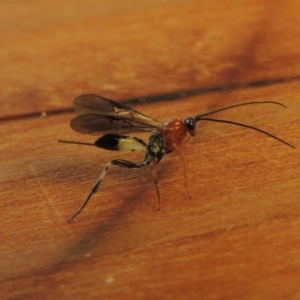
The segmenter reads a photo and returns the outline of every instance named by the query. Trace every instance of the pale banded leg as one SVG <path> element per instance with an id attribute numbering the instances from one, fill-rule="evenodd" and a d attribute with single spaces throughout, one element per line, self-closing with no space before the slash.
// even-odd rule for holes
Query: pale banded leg
<path id="1" fill-rule="evenodd" d="M 184 183 L 185 189 L 189 198 L 192 198 L 189 192 L 187 185 L 187 178 L 186 171 L 185 162 L 182 154 L 182 150 L 180 149 L 178 149 L 179 153 L 182 163 L 183 167 Z"/>
<path id="2" fill-rule="evenodd" d="M 72 217 L 68 219 L 68 222 L 72 221 L 76 216 L 80 214 L 80 213 L 85 207 L 93 194 L 97 192 L 99 186 L 102 180 L 105 176 L 107 172 L 107 171 L 111 165 L 111 162 L 110 162 L 105 165 L 105 166 L 97 180 L 93 186 L 87 198 L 81 207 Z"/>
<path id="3" fill-rule="evenodd" d="M 102 181 L 106 175 L 107 172 L 111 165 L 116 165 L 127 168 L 131 169 L 132 168 L 141 168 L 145 166 L 150 163 L 148 161 L 144 161 L 140 164 L 136 164 L 132 162 L 126 160 L 120 159 L 116 159 L 107 163 L 103 169 L 95 183 L 92 188 L 87 198 L 84 202 L 80 209 L 68 220 L 69 222 L 73 220 L 76 216 L 78 216 L 85 207 L 94 193 L 96 193 Z"/>
<path id="4" fill-rule="evenodd" d="M 158 209 L 160 209 L 160 194 L 158 186 L 158 181 L 155 166 L 161 160 L 165 153 L 163 146 L 163 137 L 159 134 L 156 133 L 149 137 L 149 143 L 148 145 L 142 140 L 138 138 L 117 134 L 108 134 L 104 135 L 97 140 L 94 145 L 101 148 L 109 150 L 120 151 L 125 151 L 146 150 L 146 154 L 144 159 L 142 163 L 138 164 L 126 160 L 120 159 L 116 159 L 111 161 L 106 164 L 92 188 L 88 196 L 81 207 L 68 221 L 72 221 L 76 216 L 78 216 L 85 207 L 94 193 L 96 193 L 99 187 L 107 172 L 111 165 L 118 165 L 118 166 L 131 169 L 132 168 L 141 168 L 151 163 L 152 169 L 152 174 L 156 188 L 158 199 Z M 77 144 L 86 144 L 91 145 L 90 143 L 86 143 L 66 141 L 61 140 L 61 142 L 65 142 Z"/>

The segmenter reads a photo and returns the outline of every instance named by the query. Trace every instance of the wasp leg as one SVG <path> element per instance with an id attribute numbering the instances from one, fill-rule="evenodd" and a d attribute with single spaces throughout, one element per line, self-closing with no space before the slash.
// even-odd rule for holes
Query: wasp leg
<path id="1" fill-rule="evenodd" d="M 156 170 L 155 166 L 156 166 L 153 162 L 151 165 L 151 171 L 152 175 L 155 185 L 158 198 L 158 203 L 157 210 L 160 210 L 161 206 L 160 192 L 159 190 L 158 183 L 158 179 Z"/>
<path id="2" fill-rule="evenodd" d="M 81 213 L 81 212 L 85 207 L 89 201 L 91 197 L 97 190 L 102 180 L 105 176 L 111 164 L 111 162 L 110 162 L 108 163 L 107 163 L 97 180 L 93 186 L 87 198 L 81 207 L 72 217 L 68 219 L 68 222 L 72 221 L 75 217 Z"/>
<path id="3" fill-rule="evenodd" d="M 141 168 L 151 163 L 152 169 L 152 173 L 154 180 L 158 197 L 158 209 L 160 209 L 160 194 L 158 186 L 158 182 L 155 167 L 155 165 L 159 163 L 165 153 L 163 149 L 163 141 L 162 136 L 158 134 L 154 134 L 150 137 L 148 145 L 138 138 L 126 136 L 115 134 L 106 134 L 98 139 L 95 143 L 95 146 L 109 150 L 122 151 L 146 150 L 146 154 L 144 159 L 142 163 L 138 164 L 126 160 L 120 159 L 115 159 L 107 163 L 92 188 L 88 196 L 85 201 L 81 207 L 68 221 L 72 221 L 76 216 L 78 216 L 85 207 L 94 193 L 96 193 L 99 187 L 107 172 L 111 165 L 117 165 L 121 167 L 132 169 L 133 168 Z"/>
<path id="4" fill-rule="evenodd" d="M 154 160 L 149 161 L 147 155 L 145 159 L 142 164 L 136 164 L 129 161 L 124 160 L 120 159 L 114 160 L 113 159 L 112 164 L 118 165 L 122 167 L 130 168 L 139 168 L 143 167 L 147 165 L 151 162 L 151 171 L 152 175 L 155 185 L 158 198 L 158 205 L 157 209 L 160 210 L 160 205 L 161 201 L 160 197 L 160 193 L 158 185 L 158 179 L 156 170 L 155 166 L 156 167 L 157 162 Z"/>
<path id="5" fill-rule="evenodd" d="M 96 193 L 102 181 L 106 175 L 107 172 L 111 165 L 117 165 L 121 167 L 130 168 L 128 169 L 135 168 L 141 168 L 150 163 L 146 161 L 144 161 L 140 164 L 136 164 L 132 162 L 126 160 L 120 159 L 116 159 L 107 163 L 100 174 L 100 175 L 95 183 L 92 188 L 87 198 L 79 210 L 68 220 L 69 222 L 73 220 L 76 216 L 78 216 L 85 207 L 94 193 Z"/>
<path id="6" fill-rule="evenodd" d="M 98 139 L 95 143 L 95 146 L 110 150 L 123 151 L 145 150 L 147 146 L 142 140 L 134 137 L 125 136 L 116 134 L 106 134 Z M 116 159 L 107 163 L 100 174 L 97 180 L 94 184 L 88 196 L 85 201 L 81 207 L 68 221 L 72 221 L 76 216 L 78 216 L 85 207 L 94 193 L 96 193 L 99 187 L 107 172 L 111 165 L 116 165 L 127 168 L 140 168 L 150 163 L 149 159 L 145 159 L 141 164 L 136 164 L 132 162 L 126 160 L 120 159 Z"/>
<path id="7" fill-rule="evenodd" d="M 158 179 L 157 175 L 156 168 L 155 169 L 157 162 L 154 160 L 152 160 L 151 163 L 151 171 L 153 179 L 156 189 L 158 199 L 158 203 L 157 210 L 160 210 L 161 208 L 161 201 L 159 188 L 158 183 Z M 140 168 L 145 166 L 149 164 L 151 162 L 146 159 L 145 159 L 142 164 L 136 164 L 129 161 L 118 159 L 120 160 L 113 161 L 114 164 L 124 167 L 129 168 Z"/>
<path id="8" fill-rule="evenodd" d="M 185 189 L 187 194 L 189 198 L 192 198 L 189 192 L 187 185 L 187 178 L 186 171 L 185 162 L 182 154 L 182 150 L 180 149 L 178 149 L 179 153 L 182 163 L 183 167 L 184 183 Z"/>

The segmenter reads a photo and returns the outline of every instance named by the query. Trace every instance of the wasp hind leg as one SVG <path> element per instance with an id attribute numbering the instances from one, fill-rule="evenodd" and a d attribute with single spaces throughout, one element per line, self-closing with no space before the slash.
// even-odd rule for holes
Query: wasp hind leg
<path id="1" fill-rule="evenodd" d="M 106 134 L 101 137 L 95 142 L 95 146 L 109 150 L 121 151 L 125 151 L 146 150 L 148 145 L 145 142 L 138 138 L 116 134 Z M 148 164 L 149 164 L 149 160 L 144 160 L 141 164 L 137 164 L 126 160 L 120 159 L 114 159 L 106 164 L 92 188 L 88 196 L 81 207 L 68 221 L 72 221 L 76 216 L 78 216 L 85 207 L 89 201 L 92 195 L 96 193 L 99 187 L 107 172 L 111 165 L 118 165 L 118 166 L 131 169 L 132 168 L 139 168 L 143 167 Z"/>

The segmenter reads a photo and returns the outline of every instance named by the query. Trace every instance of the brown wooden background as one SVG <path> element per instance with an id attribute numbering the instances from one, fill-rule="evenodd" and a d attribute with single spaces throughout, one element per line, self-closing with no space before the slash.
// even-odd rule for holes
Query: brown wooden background
<path id="1" fill-rule="evenodd" d="M 300 4 L 296 1 L 207 1 L 159 0 L 43 1 L 0 1 L 0 80 L 1 84 L 0 143 L 1 172 L 0 177 L 0 285 L 0 299 L 300 299 L 300 169 L 299 165 L 300 67 Z M 70 130 L 69 121 L 73 118 L 72 99 L 83 93 L 94 93 L 122 101 L 143 97 L 149 97 L 149 102 L 135 104 L 135 108 L 160 120 L 192 115 L 239 102 L 271 99 L 285 103 L 288 109 L 270 105 L 260 105 L 223 112 L 220 117 L 252 124 L 278 135 L 298 147 L 293 150 L 259 133 L 228 125 L 205 123 L 198 124 L 198 133 L 185 149 L 185 159 L 188 172 L 188 185 L 193 198 L 188 200 L 183 185 L 182 165 L 177 155 L 166 155 L 159 168 L 162 203 L 162 211 L 156 211 L 156 193 L 148 168 L 132 171 L 112 167 L 99 191 L 82 214 L 70 225 L 66 221 L 80 206 L 105 163 L 112 158 L 120 157 L 140 161 L 143 153 L 124 154 L 110 153 L 96 148 L 56 143 L 58 139 L 94 141 L 93 137 L 80 135 Z"/>

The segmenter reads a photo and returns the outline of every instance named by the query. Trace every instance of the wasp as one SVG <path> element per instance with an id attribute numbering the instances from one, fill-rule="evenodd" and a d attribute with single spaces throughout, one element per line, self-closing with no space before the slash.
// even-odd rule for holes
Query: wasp
<path id="1" fill-rule="evenodd" d="M 263 101 L 245 102 L 224 107 L 193 117 L 188 117 L 184 120 L 176 118 L 170 121 L 163 123 L 136 110 L 125 104 L 96 95 L 90 94 L 84 94 L 74 99 L 74 111 L 79 115 L 70 122 L 71 128 L 75 131 L 84 134 L 99 135 L 111 131 L 115 133 L 107 133 L 103 135 L 93 143 L 88 143 L 71 141 L 59 140 L 61 142 L 78 144 L 91 145 L 108 150 L 119 151 L 130 151 L 141 150 L 146 152 L 145 156 L 141 163 L 136 163 L 122 159 L 114 159 L 108 162 L 104 167 L 86 199 L 80 208 L 69 220 L 70 221 L 80 214 L 87 204 L 94 193 L 96 193 L 109 168 L 114 165 L 130 169 L 142 168 L 150 164 L 156 189 L 158 201 L 158 209 L 160 209 L 161 201 L 157 175 L 155 166 L 162 160 L 163 156 L 177 150 L 183 162 L 182 151 L 185 139 L 188 135 L 195 136 L 196 132 L 196 124 L 200 121 L 207 121 L 231 124 L 254 130 L 264 134 L 292 148 L 296 148 L 293 145 L 278 137 L 262 129 L 246 124 L 228 120 L 207 117 L 213 114 L 226 110 L 243 106 L 262 104 L 271 104 L 286 107 L 283 103 L 272 101 Z M 148 143 L 139 138 L 126 135 L 131 132 L 151 132 Z M 189 195 L 186 182 L 186 173 L 184 164 L 183 163 L 185 187 L 188 195 Z"/>

